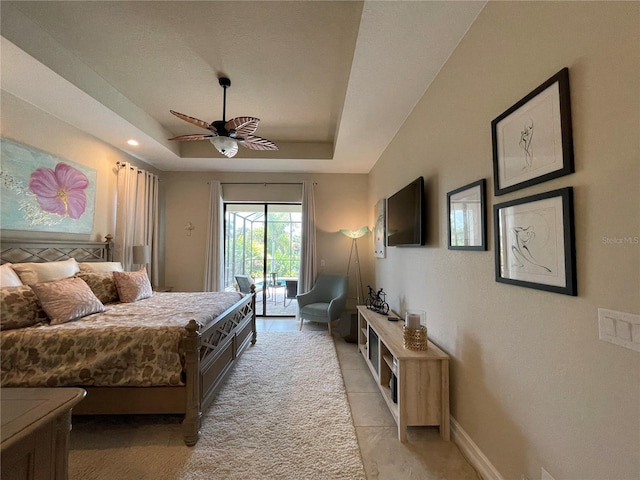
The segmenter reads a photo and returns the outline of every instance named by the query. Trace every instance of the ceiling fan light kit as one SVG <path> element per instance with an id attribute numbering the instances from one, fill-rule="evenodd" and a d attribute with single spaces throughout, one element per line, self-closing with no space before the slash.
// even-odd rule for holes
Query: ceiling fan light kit
<path id="1" fill-rule="evenodd" d="M 237 153 L 238 149 L 237 142 L 233 139 L 228 137 L 220 136 L 216 136 L 212 138 L 211 137 L 210 141 L 218 151 L 222 154 L 231 158 Z"/>
<path id="2" fill-rule="evenodd" d="M 226 90 L 231 84 L 230 79 L 226 77 L 219 77 L 219 83 L 224 92 L 223 101 L 223 119 L 208 123 L 204 121 L 170 110 L 172 114 L 185 121 L 209 131 L 209 134 L 190 134 L 173 137 L 168 140 L 184 141 L 209 140 L 220 153 L 230 158 L 236 155 L 239 145 L 254 150 L 278 150 L 277 145 L 269 140 L 253 135 L 260 120 L 254 117 L 236 117 L 226 122 Z"/>

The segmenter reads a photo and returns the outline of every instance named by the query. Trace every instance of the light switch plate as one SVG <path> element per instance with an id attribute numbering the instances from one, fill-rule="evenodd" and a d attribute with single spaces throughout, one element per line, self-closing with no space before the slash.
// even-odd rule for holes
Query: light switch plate
<path id="1" fill-rule="evenodd" d="M 545 467 L 541 467 L 541 480 L 556 480 L 543 468 Z"/>
<path id="2" fill-rule="evenodd" d="M 602 340 L 640 352 L 640 315 L 606 309 L 598 308 L 599 338 Z"/>

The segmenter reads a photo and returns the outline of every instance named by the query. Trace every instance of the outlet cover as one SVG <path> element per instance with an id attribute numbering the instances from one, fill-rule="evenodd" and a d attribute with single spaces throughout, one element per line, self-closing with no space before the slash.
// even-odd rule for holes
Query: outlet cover
<path id="1" fill-rule="evenodd" d="M 600 340 L 606 341 L 621 346 L 640 352 L 640 315 L 599 308 L 598 311 L 599 336 Z"/>

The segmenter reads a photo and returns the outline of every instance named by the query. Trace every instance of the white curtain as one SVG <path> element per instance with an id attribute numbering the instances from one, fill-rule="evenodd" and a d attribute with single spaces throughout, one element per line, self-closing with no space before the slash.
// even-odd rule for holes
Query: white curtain
<path id="1" fill-rule="evenodd" d="M 145 265 L 150 279 L 153 285 L 159 285 L 158 260 L 158 197 L 159 181 L 157 176 L 132 165 L 128 162 L 118 162 L 117 189 L 116 227 L 115 240 L 115 257 L 122 262 L 124 269 L 128 271 L 133 268 L 133 246 L 140 245 L 146 245 L 150 247 L 151 253 L 151 262 Z"/>
<path id="2" fill-rule="evenodd" d="M 301 259 L 299 293 L 303 293 L 309 291 L 312 287 L 315 281 L 317 269 L 316 262 L 316 232 L 315 211 L 314 188 L 314 183 L 309 181 L 303 182 L 302 201 L 302 236 Z"/>
<path id="3" fill-rule="evenodd" d="M 222 238 L 223 206 L 221 185 L 219 181 L 211 181 L 210 186 L 209 209 L 209 223 L 207 233 L 207 239 L 205 257 L 205 265 L 203 291 L 220 291 L 223 285 L 222 273 L 223 257 L 223 250 L 224 242 Z"/>

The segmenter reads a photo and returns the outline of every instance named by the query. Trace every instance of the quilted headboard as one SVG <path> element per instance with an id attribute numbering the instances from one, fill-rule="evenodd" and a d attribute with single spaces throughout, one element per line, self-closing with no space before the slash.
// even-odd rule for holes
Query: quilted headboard
<path id="1" fill-rule="evenodd" d="M 22 239 L 18 240 L 4 238 L 0 239 L 0 263 L 49 262 L 66 260 L 72 258 L 80 262 L 95 262 L 112 261 L 113 249 L 112 235 L 105 235 L 105 242 L 89 241 L 68 241 L 26 240 Z"/>

